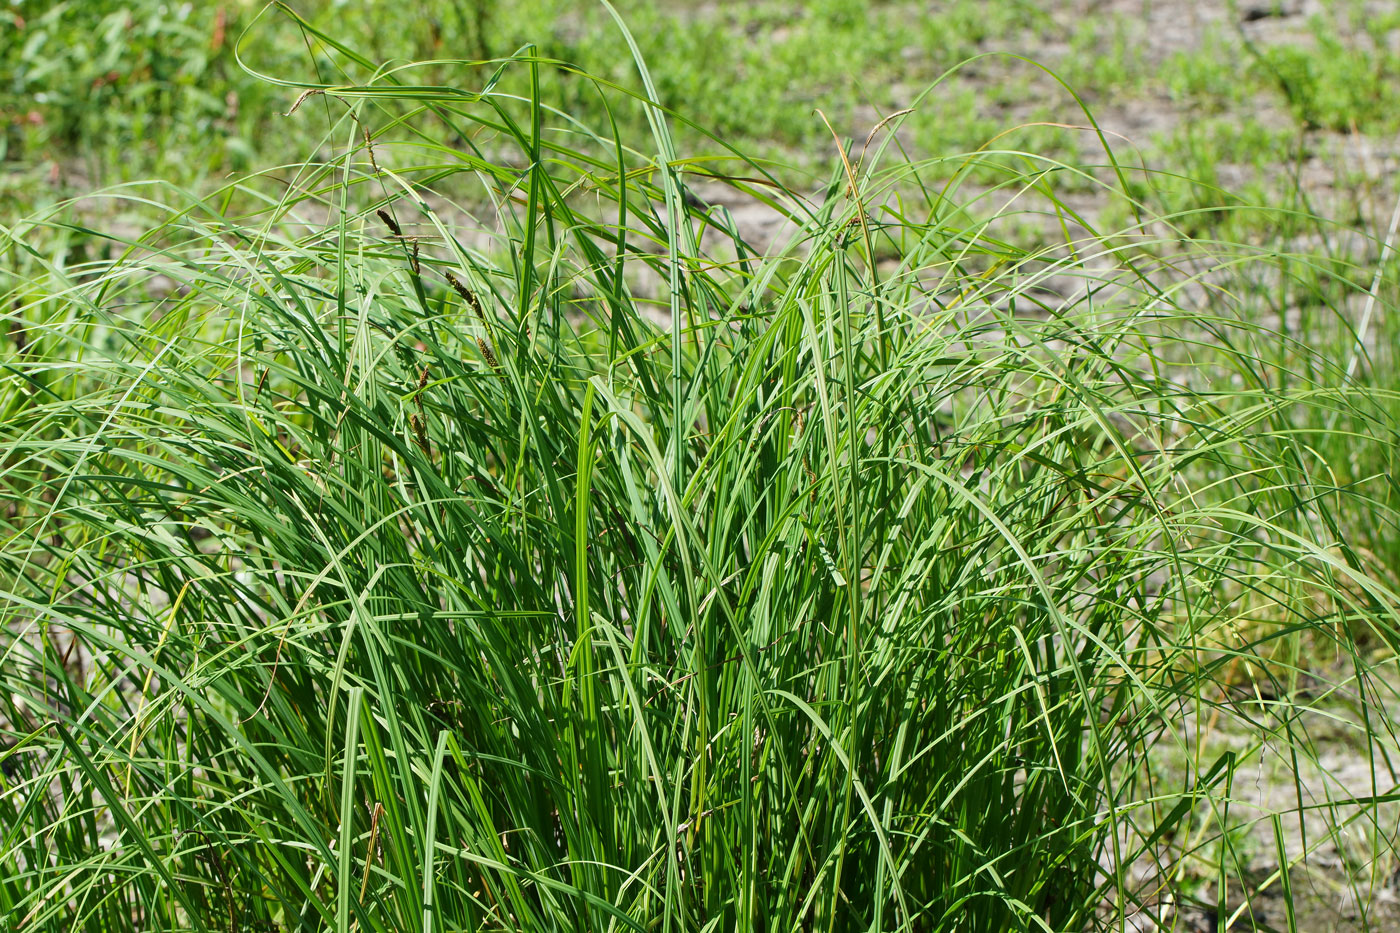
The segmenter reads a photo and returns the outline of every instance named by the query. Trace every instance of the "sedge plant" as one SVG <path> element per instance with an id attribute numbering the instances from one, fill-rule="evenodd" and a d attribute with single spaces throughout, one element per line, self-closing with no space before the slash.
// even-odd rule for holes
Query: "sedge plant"
<path id="1" fill-rule="evenodd" d="M 1390 863 L 1386 663 L 1396 632 L 1395 570 L 1357 536 L 1395 523 L 1386 473 L 1398 410 L 1338 305 L 1326 324 L 1348 339 L 1285 335 L 1251 312 L 1249 283 L 1273 288 L 1311 261 L 1236 244 L 1187 242 L 1170 216 L 1099 232 L 1054 196 L 1057 176 L 1122 193 L 1121 174 L 990 151 L 917 162 L 898 155 L 892 123 L 858 146 L 833 146 L 832 173 L 816 196 L 783 188 L 760 161 L 688 159 L 676 151 L 639 57 L 637 92 L 594 83 L 606 106 L 642 108 L 652 135 L 634 140 L 576 122 L 538 95 L 541 60 L 528 48 L 501 62 L 460 65 L 474 91 L 413 84 L 413 67 L 381 70 L 322 33 L 324 47 L 377 75 L 370 83 L 301 87 L 334 122 L 335 159 L 280 168 L 202 196 L 155 184 L 108 194 L 160 217 L 144 235 L 99 234 L 58 210 L 5 227 L 7 352 L 0 389 L 0 916 L 12 931 L 887 931 L 1171 928 L 1191 899 L 1249 919 L 1270 891 L 1288 895 L 1311 854 L 1346 837 L 1355 869 L 1342 881 L 1366 897 Z M 732 212 L 695 194 L 699 176 L 783 218 L 778 240 L 757 245 Z M 1315 731 L 1339 722 L 1371 769 L 1366 788 L 1331 778 Z M 1020 247 L 996 226 L 1016 211 L 1051 218 L 1060 238 Z M 1242 789 L 1266 766 L 1286 775 L 1283 798 L 1263 810 Z M 1276 871 L 1253 873 L 1248 844 L 1261 837 Z M 979 193 L 958 186 L 973 168 L 1003 182 Z M 103 244 L 79 255 L 49 245 L 77 235 Z M 1350 475 L 1319 453 L 1360 450 Z"/>

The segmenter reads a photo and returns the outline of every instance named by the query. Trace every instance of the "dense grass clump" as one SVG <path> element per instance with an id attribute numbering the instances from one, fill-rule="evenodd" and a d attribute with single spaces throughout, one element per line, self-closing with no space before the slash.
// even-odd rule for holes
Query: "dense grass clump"
<path id="1" fill-rule="evenodd" d="M 1395 566 L 1359 537 L 1395 524 L 1388 477 L 1396 398 L 1371 382 L 1367 339 L 1344 328 L 1345 301 L 1313 306 L 1315 335 L 1291 335 L 1253 315 L 1255 289 L 1297 287 L 1311 260 L 1178 240 L 1167 217 L 1109 233 L 1084 229 L 1053 194 L 1057 176 L 1116 187 L 1120 177 L 1019 156 L 978 155 L 1014 208 L 1058 218 L 1061 241 L 1028 251 L 950 206 L 973 160 L 886 161 L 888 127 L 840 159 L 821 198 L 780 190 L 759 164 L 679 161 L 660 110 L 645 106 L 652 139 L 618 139 L 566 119 L 538 98 L 411 85 L 404 70 L 369 85 L 313 89 L 342 113 L 340 156 L 242 182 L 203 200 L 155 187 L 112 194 L 169 213 L 141 237 L 97 236 L 77 262 L 40 247 L 82 228 L 59 212 L 4 229 L 11 339 L 0 385 L 0 656 L 0 914 L 12 930 L 974 930 L 1115 928 L 1177 896 L 1236 906 L 1242 891 L 1289 890 L 1290 868 L 1350 826 L 1351 885 L 1364 896 L 1389 857 L 1387 790 L 1299 784 L 1282 807 L 1249 809 L 1239 770 L 1323 768 L 1310 731 L 1320 720 L 1359 725 L 1359 747 L 1384 755 L 1381 661 L 1396 637 Z M 687 188 L 704 172 L 787 217 L 784 238 L 760 252 L 725 208 L 707 206 Z M 411 122 L 374 123 L 382 99 L 454 130 L 463 150 L 422 142 Z M 1251 876 L 1242 832 L 1259 821 L 1278 830 L 1273 876 Z M 434 193 L 476 185 L 477 219 Z M 530 80 L 541 67 L 527 50 L 502 67 Z"/>

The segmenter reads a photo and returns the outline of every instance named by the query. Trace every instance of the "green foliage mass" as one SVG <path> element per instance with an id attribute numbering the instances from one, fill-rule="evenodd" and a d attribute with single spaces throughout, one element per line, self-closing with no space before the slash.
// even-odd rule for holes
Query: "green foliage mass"
<path id="1" fill-rule="evenodd" d="M 1341 238 L 1345 231 L 1292 205 L 1268 211 L 1177 178 L 1190 207 L 1153 211 L 1163 178 L 1118 162 L 1086 167 L 1023 148 L 911 158 L 896 148 L 901 122 L 843 150 L 813 188 L 792 188 L 781 173 L 657 106 L 784 118 L 790 106 L 684 80 L 680 64 L 712 55 L 774 83 L 819 48 L 835 73 L 898 49 L 858 4 L 816 4 L 760 51 L 709 44 L 675 12 L 557 16 L 553 45 L 521 41 L 536 20 L 465 2 L 385 31 L 382 8 L 330 5 L 313 16 L 203 5 L 139 26 L 118 4 L 67 7 L 127 36 L 114 61 L 146 62 L 146 118 L 71 105 L 108 63 L 99 44 L 74 54 L 82 74 L 23 72 L 14 81 L 67 89 L 10 146 L 98 149 L 104 133 L 168 139 L 218 161 L 294 105 L 313 156 L 223 183 L 126 185 L 102 196 L 156 222 L 133 232 L 93 230 L 76 204 L 57 204 L 0 225 L 5 330 L 0 347 L 0 925 L 27 931 L 890 930 L 1116 929 L 1174 896 L 1262 917 L 1264 892 L 1291 887 L 1290 867 L 1331 846 L 1356 904 L 1370 904 L 1393 864 L 1394 796 L 1342 781 L 1324 739 L 1338 733 L 1377 762 L 1397 753 L 1389 722 L 1400 593 L 1394 473 L 1400 418 L 1395 380 L 1393 256 L 1383 236 L 1365 241 L 1366 262 L 1220 236 L 1239 215 Z M 39 67 L 44 31 L 70 21 L 32 15 L 6 52 Z M 221 71 L 260 104 L 230 117 L 201 76 Z M 1095 191 L 1123 220 L 1109 227 L 1077 213 L 1067 192 Z M 781 218 L 775 241 L 759 245 L 743 207 Z M 1268 775 L 1294 791 L 1268 804 L 1250 795 Z M 193 52 L 224 8 L 225 44 Z M 699 199 L 700 185 L 725 185 L 727 207 Z M 283 86 L 232 71 L 233 53 Z M 803 93 L 855 101 L 856 85 Z M 717 145 L 725 158 L 701 158 L 683 140 Z M 1275 873 L 1255 871 L 1261 837 Z"/>

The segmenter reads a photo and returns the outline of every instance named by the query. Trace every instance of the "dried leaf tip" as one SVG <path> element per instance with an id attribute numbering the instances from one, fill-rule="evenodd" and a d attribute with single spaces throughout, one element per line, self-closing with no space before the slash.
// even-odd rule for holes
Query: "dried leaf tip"
<path id="1" fill-rule="evenodd" d="M 283 115 L 289 117 L 295 113 L 306 99 L 314 95 L 318 95 L 324 93 L 323 89 L 311 88 L 302 92 L 287 112 Z"/>

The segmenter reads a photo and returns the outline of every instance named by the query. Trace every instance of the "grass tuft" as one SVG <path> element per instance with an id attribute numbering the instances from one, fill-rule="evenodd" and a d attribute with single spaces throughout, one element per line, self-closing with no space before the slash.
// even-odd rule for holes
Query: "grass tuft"
<path id="1" fill-rule="evenodd" d="M 1393 650 L 1398 629 L 1393 471 L 1398 397 L 1373 349 L 1395 325 L 1384 293 L 1359 340 L 1352 302 L 1378 290 L 1366 268 L 1182 234 L 1193 213 L 1154 216 L 1126 201 L 1122 229 L 1096 229 L 1058 193 L 1060 180 L 1123 200 L 1126 175 L 1008 151 L 915 161 L 892 155 L 899 117 L 866 150 L 839 154 L 824 195 L 786 189 L 762 161 L 680 159 L 663 108 L 595 81 L 604 128 L 569 118 L 540 94 L 542 59 L 525 47 L 469 92 L 414 81 L 414 69 L 381 70 L 305 22 L 300 28 L 376 78 L 315 89 L 336 118 L 332 157 L 249 177 L 200 198 L 167 186 L 125 186 L 105 196 L 166 214 L 149 232 L 126 236 L 89 231 L 63 205 L 0 230 L 0 248 L 17 260 L 2 297 L 12 339 L 0 384 L 0 765 L 0 914 L 15 931 L 780 930 L 1109 929 L 1193 900 L 1252 915 L 1324 846 L 1346 853 L 1345 884 L 1365 903 L 1393 867 Z M 1367 780 L 1335 773 L 1326 736 L 1340 734 L 1370 758 Z M 782 237 L 760 246 L 735 216 L 741 203 L 782 215 Z M 724 204 L 701 201 L 686 186 L 699 173 L 728 179 Z M 1260 879 L 1251 847 L 1262 837 L 1282 870 Z M 1286 776 L 1282 796 L 1251 794 L 1262 773 Z M 39 247 L 82 236 L 84 256 Z M 962 196 L 972 172 L 998 183 Z M 616 135 L 643 115 L 652 135 Z M 1054 230 L 1019 248 L 1016 229 Z"/>

